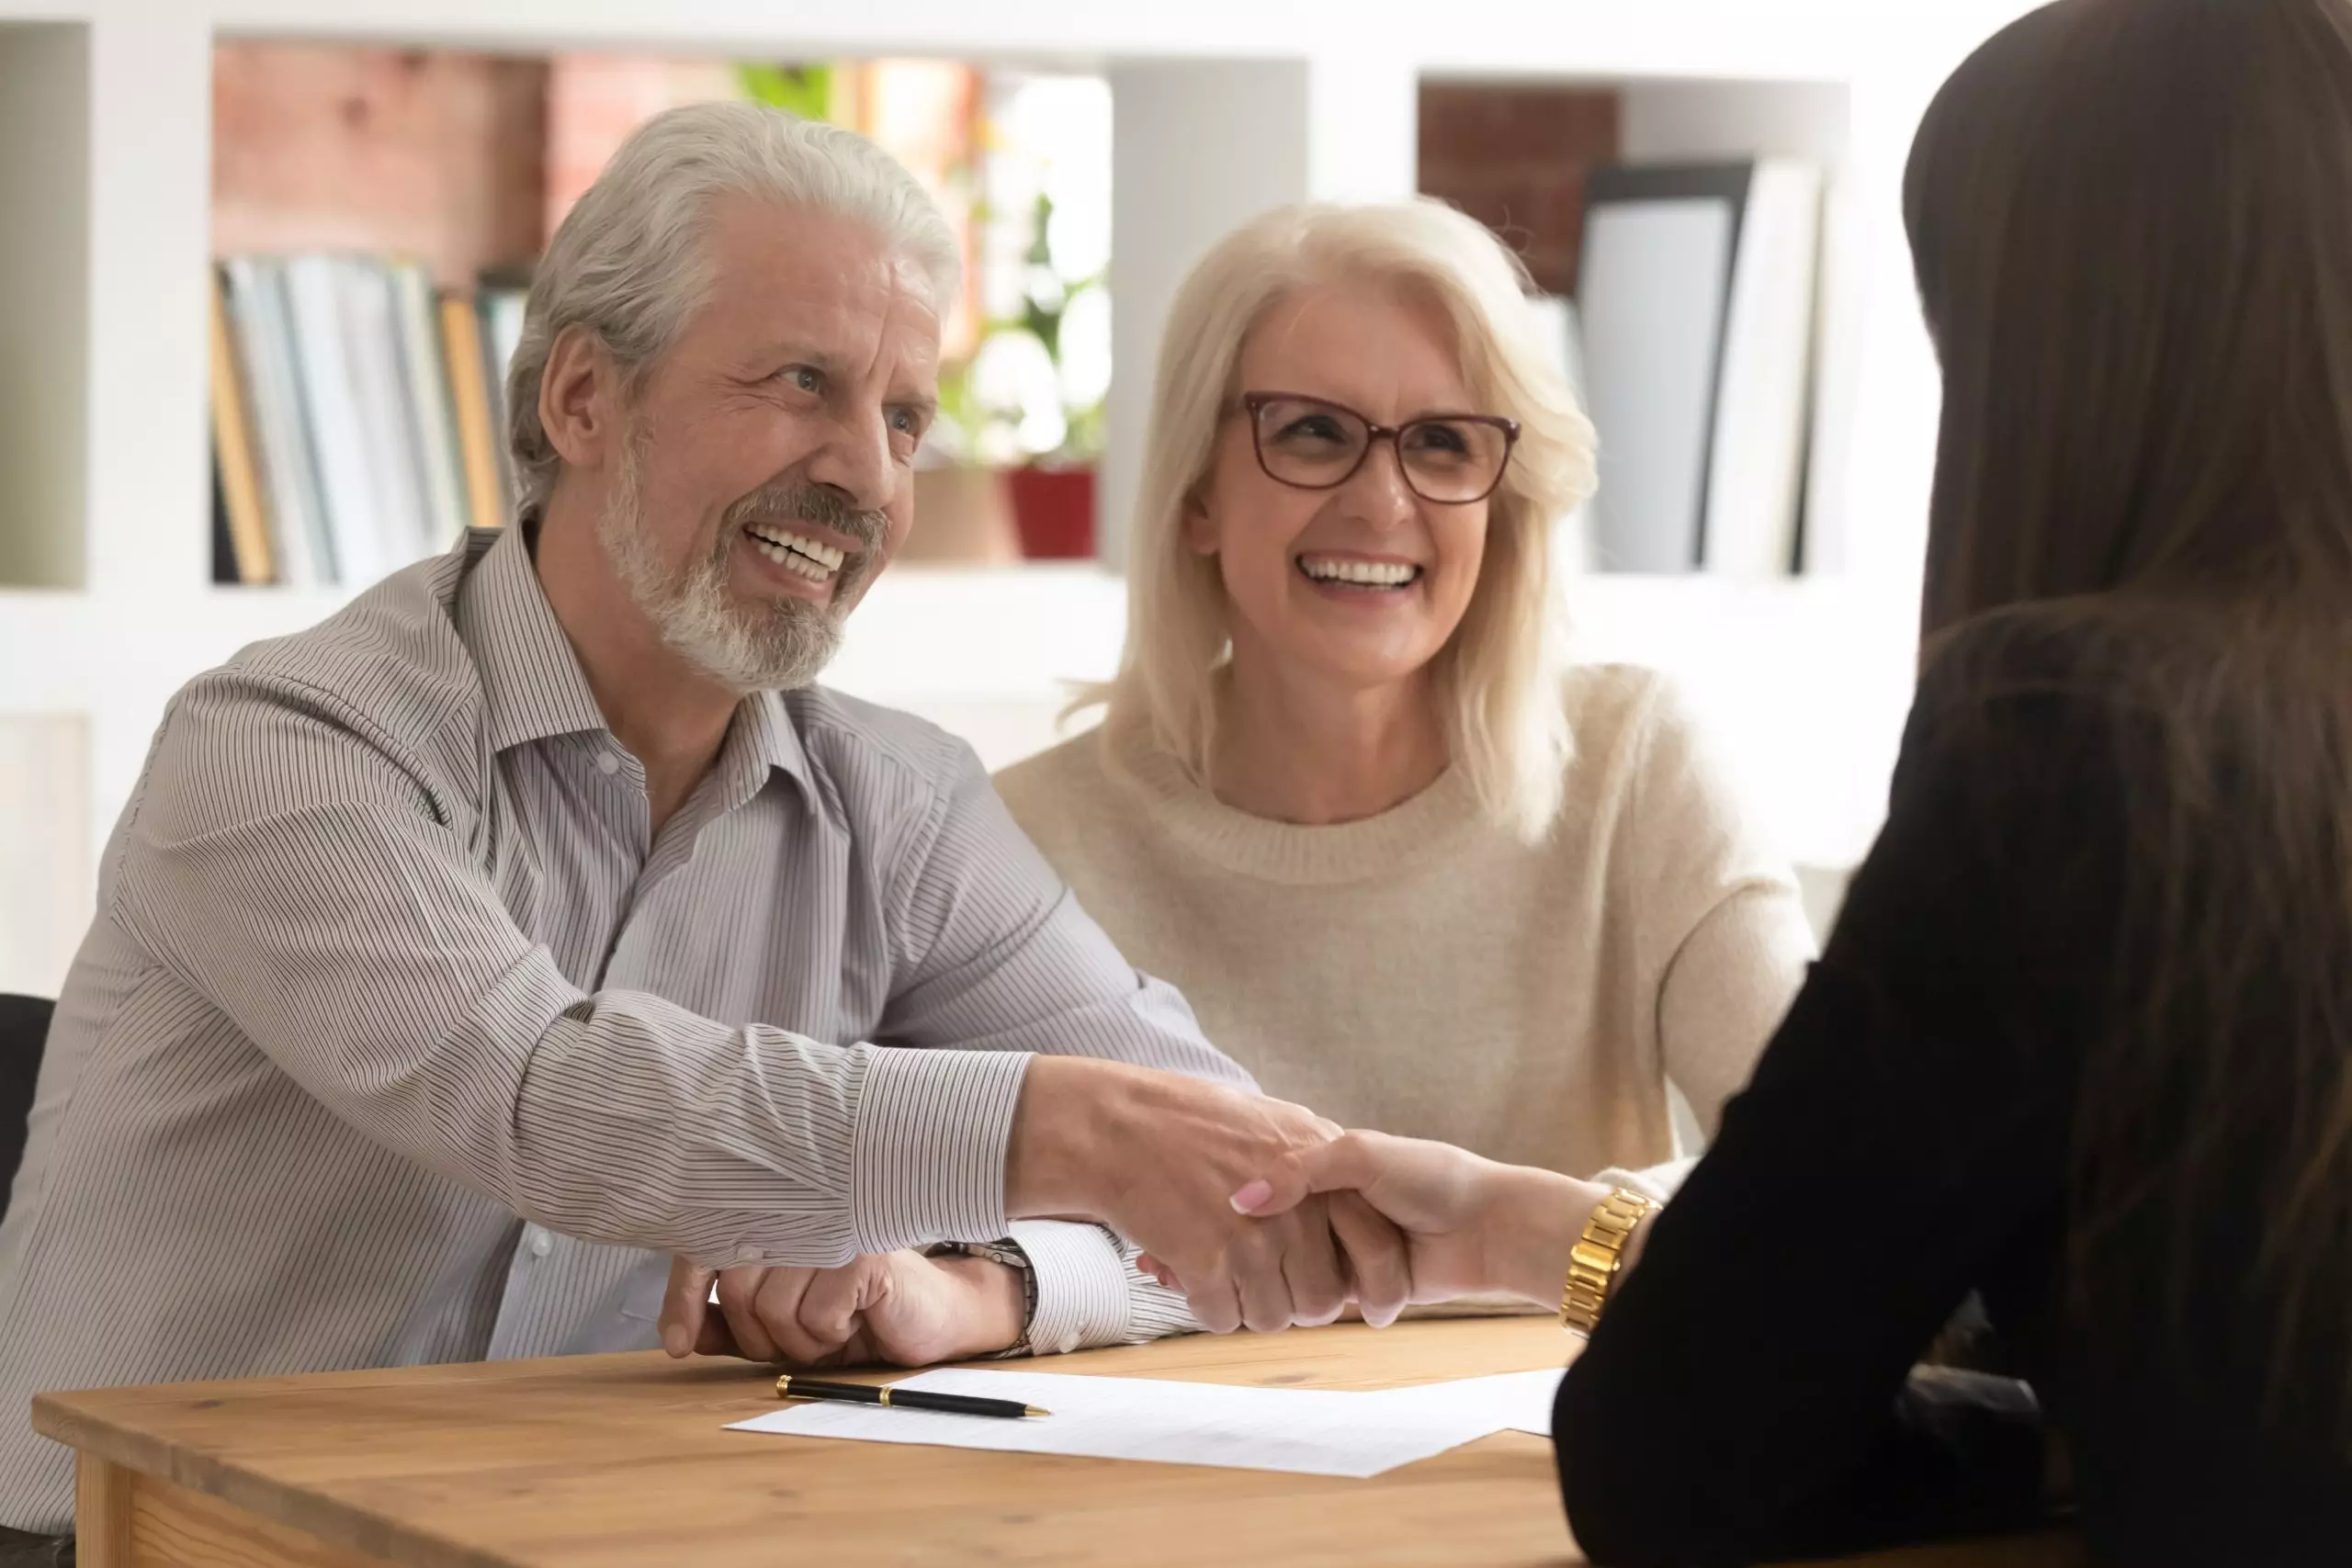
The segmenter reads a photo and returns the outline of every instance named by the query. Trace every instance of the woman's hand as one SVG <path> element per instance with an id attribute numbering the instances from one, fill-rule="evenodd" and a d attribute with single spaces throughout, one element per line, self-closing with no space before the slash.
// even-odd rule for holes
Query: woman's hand
<path id="1" fill-rule="evenodd" d="M 1222 1085 L 1123 1064 L 1077 1057 L 1039 1055 L 1027 1069 L 1006 1156 L 1006 1213 L 1012 1218 L 1081 1217 L 1098 1220 L 1164 1260 L 1203 1328 L 1224 1334 L 1243 1326 L 1264 1333 L 1330 1319 L 1351 1292 L 1385 1275 L 1401 1285 L 1406 1267 L 1401 1238 L 1367 1211 L 1347 1230 L 1309 1211 L 1272 1224 L 1238 1215 L 1228 1201 L 1236 1189 L 1264 1174 L 1300 1187 L 1299 1162 L 1340 1134 L 1338 1126 L 1303 1108 Z M 1334 1241 L 1345 1250 L 1350 1277 L 1342 1280 Z"/>
<path id="2" fill-rule="evenodd" d="M 1259 1219 L 1287 1213 L 1316 1192 L 1352 1192 L 1404 1235 L 1413 1304 L 1441 1303 L 1486 1291 L 1503 1291 L 1541 1304 L 1557 1303 L 1573 1248 L 1594 1208 L 1610 1194 L 1607 1188 L 1529 1166 L 1507 1166 L 1445 1143 L 1377 1134 L 1346 1134 L 1309 1154 L 1284 1188 L 1259 1179 L 1232 1195 L 1232 1207 Z M 1176 1282 L 1153 1257 L 1142 1264 L 1169 1287 Z M 1396 1315 L 1365 1314 L 1376 1325 Z"/>
<path id="3" fill-rule="evenodd" d="M 1233 1206 L 1242 1213 L 1262 1218 L 1284 1213 L 1317 1192 L 1351 1192 L 1402 1232 L 1408 1246 L 1410 1303 L 1426 1305 L 1482 1292 L 1503 1291 L 1547 1306 L 1557 1301 L 1572 1248 L 1592 1211 L 1610 1190 L 1537 1168 L 1502 1165 L 1449 1145 L 1361 1131 L 1349 1133 L 1308 1155 L 1285 1188 L 1268 1180 L 1255 1180 L 1233 1195 Z M 1153 1259 L 1144 1263 L 1170 1283 Z"/>

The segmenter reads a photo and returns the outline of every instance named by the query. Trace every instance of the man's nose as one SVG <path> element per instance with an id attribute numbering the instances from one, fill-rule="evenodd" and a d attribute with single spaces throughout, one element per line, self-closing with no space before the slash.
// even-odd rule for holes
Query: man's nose
<path id="1" fill-rule="evenodd" d="M 864 414 L 846 416 L 831 423 L 824 441 L 809 461 L 807 471 L 811 482 L 830 487 L 857 510 L 878 511 L 890 501 L 896 479 L 884 412 L 877 409 Z"/>

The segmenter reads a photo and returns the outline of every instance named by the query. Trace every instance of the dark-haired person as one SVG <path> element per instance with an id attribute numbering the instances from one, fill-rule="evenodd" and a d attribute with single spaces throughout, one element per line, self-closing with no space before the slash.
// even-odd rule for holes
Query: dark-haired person
<path id="1" fill-rule="evenodd" d="M 2344 0 L 2064 0 L 2000 33 L 1945 85 L 1914 147 L 1905 201 L 1919 284 L 1946 378 L 1918 692 L 1883 830 L 1819 964 L 1676 1203 L 1629 1236 L 1589 1346 L 1563 1382 L 1554 1427 L 1571 1526 L 1597 1563 L 1701 1565 L 1849 1552 L 1899 1539 L 2018 1527 L 2049 1516 L 2064 1472 L 2093 1562 L 2144 1568 L 2278 1568 L 2352 1561 L 2352 5 Z M 1314 1186 L 1356 1188 L 1411 1234 L 1417 1293 L 1498 1288 L 1554 1300 L 1593 1211 L 1562 1178 L 1429 1144 L 1351 1134 L 1315 1162 Z M 2031 1386 L 1912 1373 L 1913 1361 L 1973 1289 Z M 1290 1190 L 1240 1193 L 1271 1213 Z"/>

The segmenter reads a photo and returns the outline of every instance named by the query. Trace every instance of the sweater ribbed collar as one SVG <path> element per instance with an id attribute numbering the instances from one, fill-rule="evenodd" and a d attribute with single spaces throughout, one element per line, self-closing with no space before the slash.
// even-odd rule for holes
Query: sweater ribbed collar
<path id="1" fill-rule="evenodd" d="M 1152 743 L 1141 726 L 1107 722 L 1098 734 L 1111 778 L 1132 794 L 1181 846 L 1227 871 L 1273 883 L 1298 886 L 1338 885 L 1393 876 L 1407 865 L 1448 852 L 1483 824 L 1477 803 L 1459 770 L 1451 766 L 1421 792 L 1377 816 L 1343 823 L 1306 826 L 1261 818 L 1227 806 L 1190 775 L 1179 761 Z"/>

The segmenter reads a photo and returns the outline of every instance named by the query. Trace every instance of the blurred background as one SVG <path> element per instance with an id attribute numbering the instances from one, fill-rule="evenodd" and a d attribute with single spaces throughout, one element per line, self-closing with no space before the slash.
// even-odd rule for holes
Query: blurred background
<path id="1" fill-rule="evenodd" d="M 0 989 L 54 994 L 95 903 L 97 860 L 173 689 L 245 643 L 313 624 L 376 577 L 506 513 L 500 382 L 537 250 L 626 134 L 672 104 L 748 96 L 874 135 L 925 182 L 963 235 L 967 283 L 947 322 L 941 425 L 922 455 L 913 540 L 854 618 L 834 683 L 940 721 L 1000 766 L 1055 739 L 1070 683 L 1108 674 L 1121 645 L 1125 522 L 1161 314 L 1182 272 L 1227 228 L 1280 200 L 1437 195 L 1492 224 L 1527 260 L 1549 348 L 1587 395 L 1604 443 L 1603 494 L 1558 533 L 1578 655 L 1656 664 L 1680 678 L 1756 809 L 1804 868 L 1820 918 L 1876 829 L 1909 688 L 1937 393 L 1899 231 L 1900 165 L 1927 96 L 1956 61 L 2024 4 L 1961 0 L 1918 8 L 1858 0 L 1455 0 L 1451 6 L 1295 4 L 754 0 L 0 0 Z"/>

